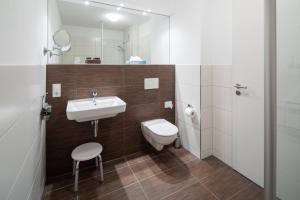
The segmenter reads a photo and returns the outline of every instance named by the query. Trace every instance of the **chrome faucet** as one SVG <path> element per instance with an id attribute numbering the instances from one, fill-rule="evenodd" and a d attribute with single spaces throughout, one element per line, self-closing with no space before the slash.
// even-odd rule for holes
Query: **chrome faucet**
<path id="1" fill-rule="evenodd" d="M 96 91 L 94 91 L 92 92 L 93 100 L 93 104 L 96 105 L 97 103 L 96 102 L 96 98 L 98 94 Z"/>

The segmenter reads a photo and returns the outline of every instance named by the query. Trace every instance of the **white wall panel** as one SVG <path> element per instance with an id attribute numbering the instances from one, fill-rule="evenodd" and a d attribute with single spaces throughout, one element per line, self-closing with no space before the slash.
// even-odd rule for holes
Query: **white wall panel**
<path id="1" fill-rule="evenodd" d="M 47 0 L 30 0 L 26 1 L 18 0 L 0 1 L 0 24 L 1 28 L 0 47 L 0 111 L 0 160 L 2 160 L 0 174 L 0 200 L 17 200 L 21 199 L 36 200 L 41 199 L 42 193 L 44 188 L 45 170 L 45 158 L 42 153 L 45 146 L 44 141 L 44 127 L 40 119 L 41 103 L 42 99 L 41 97 L 45 92 L 45 68 L 46 58 L 43 54 L 43 49 L 47 44 Z"/>

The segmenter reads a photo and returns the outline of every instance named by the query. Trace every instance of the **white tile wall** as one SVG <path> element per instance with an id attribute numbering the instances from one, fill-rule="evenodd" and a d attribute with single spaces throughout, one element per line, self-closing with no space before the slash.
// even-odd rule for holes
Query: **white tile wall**
<path id="1" fill-rule="evenodd" d="M 200 71 L 200 67 L 198 66 L 180 65 L 178 66 L 176 66 L 176 77 L 177 83 L 182 84 L 197 86 L 199 86 L 200 77 L 201 75 Z"/>
<path id="2" fill-rule="evenodd" d="M 200 109 L 195 106 L 193 106 L 194 109 L 196 113 L 196 116 L 193 118 L 192 118 L 188 116 L 184 113 L 186 108 L 188 107 L 189 103 L 187 103 L 180 101 L 181 100 L 177 98 L 176 103 L 176 110 L 177 118 L 183 122 L 190 125 L 190 126 L 194 127 L 198 129 L 200 129 L 200 122 L 201 118 L 200 113 Z"/>
<path id="3" fill-rule="evenodd" d="M 181 121 L 182 120 L 178 120 L 177 123 L 178 128 L 179 128 L 182 145 L 193 154 L 199 158 L 200 158 L 200 129 L 194 127 Z"/>
<path id="4" fill-rule="evenodd" d="M 213 106 L 220 109 L 230 111 L 232 110 L 232 88 L 228 87 L 218 86 L 213 86 Z"/>
<path id="5" fill-rule="evenodd" d="M 220 66 L 213 66 L 213 84 L 214 86 L 231 87 L 232 85 L 232 67 L 230 66 L 226 66 L 222 65 Z"/>
<path id="6" fill-rule="evenodd" d="M 213 102 L 212 83 L 213 79 L 212 75 L 213 69 L 211 65 L 202 65 L 201 68 L 201 158 L 203 159 L 212 155 L 213 147 Z"/>
<path id="7" fill-rule="evenodd" d="M 202 108 L 211 107 L 213 106 L 213 93 L 212 86 L 201 86 L 201 106 Z"/>
<path id="8" fill-rule="evenodd" d="M 232 91 L 232 66 L 222 66 L 202 65 L 201 68 L 201 137 L 201 154 L 203 158 L 213 155 L 217 157 L 229 165 L 231 165 L 232 161 Z"/>
<path id="9" fill-rule="evenodd" d="M 217 108 L 214 108 L 213 111 L 213 122 L 214 128 L 220 130 L 220 131 L 230 135 L 232 135 L 232 112 Z"/>
<path id="10" fill-rule="evenodd" d="M 226 163 L 231 166 L 232 164 L 232 103 L 232 67 L 224 65 L 220 65 L 216 66 L 213 66 L 212 80 L 213 89 L 212 87 L 213 93 L 212 97 L 213 101 L 213 155 L 217 157 Z"/>
<path id="11" fill-rule="evenodd" d="M 182 141 L 183 146 L 188 150 L 195 155 L 200 158 L 200 145 L 201 147 L 200 138 L 200 65 L 176 65 L 176 121 L 179 128 L 180 134 Z M 184 111 L 187 107 L 188 103 L 196 110 L 196 115 L 193 119 L 185 115 Z"/>
<path id="12" fill-rule="evenodd" d="M 181 100 L 180 101 L 180 102 L 184 102 L 191 105 L 192 106 L 197 109 L 200 109 L 200 84 L 197 86 L 189 84 L 177 83 L 176 86 L 176 98 Z M 200 74 L 200 69 L 199 72 Z"/>
<path id="13" fill-rule="evenodd" d="M 42 100 L 41 96 L 45 93 L 45 66 L 0 66 L 0 91 L 1 89 L 0 110 L 5 112 L 0 112 L 0 122 L 1 126 L 0 135 L 0 159 L 4 162 L 1 162 L 0 178 L 0 199 L 27 199 L 40 199 L 44 185 L 44 152 L 45 145 L 44 144 L 45 137 L 44 126 L 40 118 L 41 104 Z M 41 184 L 36 185 L 37 181 Z"/>
<path id="14" fill-rule="evenodd" d="M 213 127 L 213 108 L 211 107 L 202 107 L 201 110 L 201 129 L 212 129 Z"/>
<path id="15" fill-rule="evenodd" d="M 212 86 L 213 78 L 213 70 L 212 66 L 208 65 L 202 65 L 201 68 L 201 87 L 206 86 Z"/>
<path id="16" fill-rule="evenodd" d="M 171 17 L 171 21 L 170 25 L 171 29 L 170 35 L 171 35 L 170 53 L 171 63 L 176 63 L 176 115 L 177 123 L 179 126 L 184 147 L 198 157 L 201 158 L 200 123 L 200 113 L 201 79 L 200 75 L 201 69 L 200 70 L 201 56 L 201 22 L 200 18 L 201 16 L 200 12 L 202 4 L 200 0 L 192 0 L 187 3 L 181 0 L 176 0 L 172 3 L 174 6 L 174 11 Z M 191 104 L 197 112 L 197 116 L 194 120 L 188 119 L 183 112 L 189 103 Z M 190 19 L 194 19 L 192 25 Z"/>
<path id="17" fill-rule="evenodd" d="M 209 129 L 202 129 L 201 132 L 201 158 L 203 159 L 208 157 L 212 155 L 213 153 L 212 144 L 213 146 L 213 129 L 211 128 L 207 128 Z"/>
<path id="18" fill-rule="evenodd" d="M 214 128 L 213 133 L 213 155 L 215 156 L 230 166 L 232 165 L 232 136 L 227 134 L 225 134 L 221 131 L 217 130 L 219 129 Z"/>

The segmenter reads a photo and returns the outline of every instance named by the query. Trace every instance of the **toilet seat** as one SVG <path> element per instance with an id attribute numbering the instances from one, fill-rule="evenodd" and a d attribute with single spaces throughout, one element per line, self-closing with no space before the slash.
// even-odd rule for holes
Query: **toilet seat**
<path id="1" fill-rule="evenodd" d="M 175 135 L 178 133 L 178 129 L 176 126 L 164 119 L 155 119 L 157 120 L 146 121 L 148 122 L 143 122 L 143 125 L 153 133 L 159 135 L 157 136 L 167 137 Z"/>
<path id="2" fill-rule="evenodd" d="M 142 132 L 145 138 L 156 150 L 160 151 L 163 149 L 164 145 L 168 145 L 175 141 L 177 137 L 178 132 L 178 128 L 176 126 L 164 119 L 157 119 L 148 121 L 141 123 Z"/>

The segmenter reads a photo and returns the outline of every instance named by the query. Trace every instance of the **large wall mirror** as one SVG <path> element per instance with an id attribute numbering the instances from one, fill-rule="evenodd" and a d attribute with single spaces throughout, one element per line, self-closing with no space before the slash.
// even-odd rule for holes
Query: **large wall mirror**
<path id="1" fill-rule="evenodd" d="M 127 8 L 121 4 L 117 6 L 103 3 L 96 1 L 70 0 L 48 0 L 48 63 L 51 64 L 137 64 L 170 64 L 170 17 L 165 15 L 156 14 L 149 10 L 145 11 Z M 58 48 L 55 41 L 56 34 L 61 31 L 66 31 L 70 37 L 65 39 L 70 39 L 70 49 L 67 51 L 61 51 L 62 47 Z"/>

